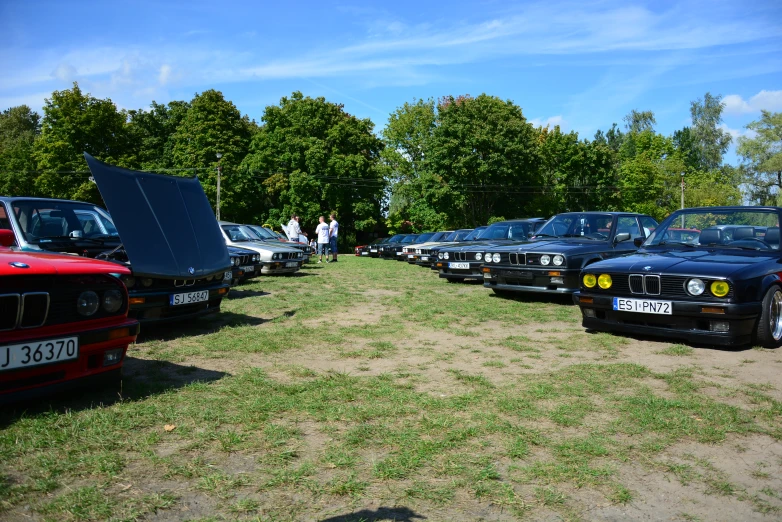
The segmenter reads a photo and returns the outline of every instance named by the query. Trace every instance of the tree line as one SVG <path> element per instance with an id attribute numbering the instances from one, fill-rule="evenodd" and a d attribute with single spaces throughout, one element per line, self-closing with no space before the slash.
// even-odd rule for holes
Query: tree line
<path id="1" fill-rule="evenodd" d="M 515 102 L 484 94 L 453 96 L 408 102 L 394 110 L 383 130 L 376 134 L 372 121 L 351 116 L 342 105 L 296 92 L 264 110 L 260 123 L 252 121 L 218 91 L 206 90 L 189 101 L 153 102 L 147 109 L 121 110 L 109 99 L 95 98 L 74 83 L 73 88 L 54 92 L 45 101 L 42 116 L 23 105 L 0 112 L 0 194 L 53 197 L 101 202 L 97 187 L 90 181 L 82 153 L 128 168 L 198 176 L 210 201 L 215 202 L 218 164 L 221 168 L 221 215 L 227 220 L 278 225 L 294 213 L 300 214 L 305 229 L 314 228 L 319 215 L 336 212 L 349 242 L 391 232 L 470 227 L 505 218 L 548 215 L 571 210 L 624 210 L 642 212 L 661 218 L 680 206 L 681 182 L 685 182 L 685 206 L 700 206 L 750 203 L 776 204 L 782 181 L 782 113 L 763 112 L 760 119 L 747 126 L 753 135 L 740 138 L 736 148 L 744 163 L 737 168 L 722 162 L 732 138 L 722 127 L 722 98 L 709 93 L 691 103 L 691 124 L 667 136 L 657 132 L 653 112 L 632 110 L 622 121 L 586 140 L 557 126 L 535 127 Z"/>

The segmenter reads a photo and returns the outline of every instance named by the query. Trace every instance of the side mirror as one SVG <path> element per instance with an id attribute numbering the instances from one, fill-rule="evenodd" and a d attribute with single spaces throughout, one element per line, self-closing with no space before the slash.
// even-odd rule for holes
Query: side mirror
<path id="1" fill-rule="evenodd" d="M 0 246 L 9 247 L 13 246 L 15 243 L 15 237 L 13 231 L 8 229 L 0 229 Z"/>
<path id="2" fill-rule="evenodd" d="M 614 238 L 614 243 L 618 243 L 629 240 L 631 238 L 631 234 L 627 232 L 623 232 L 625 233 L 617 233 Z"/>
<path id="3" fill-rule="evenodd" d="M 640 237 L 636 237 L 633 242 L 636 247 L 640 247 L 643 243 L 645 240 L 645 238 Z"/>

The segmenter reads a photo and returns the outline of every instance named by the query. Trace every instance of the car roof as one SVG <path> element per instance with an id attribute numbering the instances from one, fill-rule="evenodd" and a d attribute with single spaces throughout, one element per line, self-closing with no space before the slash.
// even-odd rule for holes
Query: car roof
<path id="1" fill-rule="evenodd" d="M 758 210 L 765 210 L 782 211 L 782 207 L 772 206 L 715 206 L 711 207 L 695 207 L 679 209 L 685 211 L 700 211 L 733 210 L 737 211 Z"/>
<path id="2" fill-rule="evenodd" d="M 83 201 L 57 198 L 36 197 L 16 196 L 0 196 L 0 201 L 9 202 L 21 200 L 30 201 L 46 201 L 69 202 L 90 205 L 101 206 L 97 204 Z"/>

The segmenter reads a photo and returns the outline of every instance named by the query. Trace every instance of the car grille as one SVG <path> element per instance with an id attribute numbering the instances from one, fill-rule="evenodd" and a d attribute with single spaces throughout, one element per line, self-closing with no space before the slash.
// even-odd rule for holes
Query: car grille
<path id="1" fill-rule="evenodd" d="M 642 295 L 675 298 L 706 299 L 717 299 L 707 291 L 701 296 L 691 296 L 686 290 L 686 283 L 690 277 L 648 274 L 609 274 L 612 279 L 612 285 L 610 289 L 603 291 L 597 286 L 589 291 L 597 290 L 615 295 L 637 296 Z M 719 300 L 733 298 L 733 288 L 732 284 L 728 295 Z M 713 279 L 702 278 L 708 288 Z"/>
<path id="2" fill-rule="evenodd" d="M 101 308 L 93 315 L 85 317 L 78 313 L 76 303 L 81 293 L 87 290 L 95 291 L 100 298 L 106 290 L 119 288 L 118 282 L 110 276 L 86 275 L 82 276 L 58 277 L 11 277 L 1 278 L 5 293 L 0 296 L 0 330 L 9 330 L 41 327 L 101 318 L 125 313 L 126 305 L 121 307 L 118 312 L 111 314 L 107 313 Z"/>
<path id="3" fill-rule="evenodd" d="M 252 263 L 252 256 L 250 255 L 235 255 L 235 254 L 230 256 L 232 260 L 238 258 L 239 260 L 239 266 L 244 266 L 248 265 Z"/>
<path id="4" fill-rule="evenodd" d="M 285 252 L 280 254 L 280 259 L 284 260 L 293 259 L 299 259 L 303 258 L 301 252 Z"/>
<path id="5" fill-rule="evenodd" d="M 509 253 L 509 261 L 511 265 L 526 265 L 526 254 L 522 253 Z"/>

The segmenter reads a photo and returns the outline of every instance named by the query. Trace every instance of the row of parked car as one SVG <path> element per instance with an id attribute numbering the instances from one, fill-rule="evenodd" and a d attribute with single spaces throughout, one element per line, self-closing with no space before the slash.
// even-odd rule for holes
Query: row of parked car
<path id="1" fill-rule="evenodd" d="M 782 207 L 698 207 L 677 211 L 660 223 L 648 215 L 619 212 L 571 212 L 556 215 L 547 220 L 536 218 L 509 220 L 478 228 L 419 234 L 401 234 L 356 248 L 356 255 L 402 261 L 431 268 L 450 283 L 476 278 L 500 296 L 570 295 L 581 310 L 583 326 L 589 330 L 655 336 L 709 345 L 742 345 L 754 343 L 771 348 L 782 344 L 782 258 L 779 225 Z"/>
<path id="2" fill-rule="evenodd" d="M 92 176 L 109 210 L 87 202 L 29 197 L 0 197 L 0 404 L 70 386 L 80 379 L 117 380 L 128 345 L 136 340 L 141 324 L 194 318 L 217 313 L 230 287 L 257 276 L 295 273 L 312 254 L 307 244 L 291 241 L 264 227 L 217 221 L 198 179 L 137 172 L 105 164 L 85 154 Z"/>

